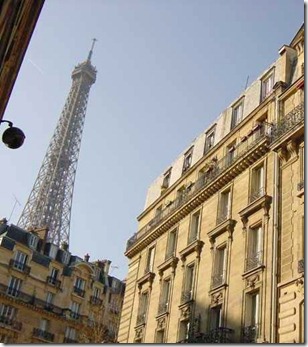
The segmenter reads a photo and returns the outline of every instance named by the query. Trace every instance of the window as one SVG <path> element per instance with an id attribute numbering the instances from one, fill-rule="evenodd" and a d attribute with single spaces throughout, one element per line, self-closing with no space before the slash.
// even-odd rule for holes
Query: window
<path id="1" fill-rule="evenodd" d="M 162 330 L 158 330 L 156 333 L 156 336 L 155 343 L 164 343 L 164 339 L 165 331 L 163 328 Z"/>
<path id="2" fill-rule="evenodd" d="M 68 339 L 72 340 L 76 340 L 76 330 L 74 328 L 68 327 L 67 326 L 65 333 L 65 338 Z"/>
<path id="3" fill-rule="evenodd" d="M 233 141 L 232 143 L 227 146 L 226 164 L 228 166 L 232 164 L 234 162 L 236 150 L 236 141 Z"/>
<path id="4" fill-rule="evenodd" d="M 179 342 L 181 342 L 187 340 L 189 338 L 190 326 L 190 322 L 188 321 L 182 321 L 180 322 L 179 337 Z"/>
<path id="5" fill-rule="evenodd" d="M 251 192 L 249 201 L 250 203 L 254 201 L 260 197 L 264 195 L 264 168 L 263 164 L 262 164 L 252 170 L 251 185 Z"/>
<path id="6" fill-rule="evenodd" d="M 241 102 L 234 106 L 232 112 L 231 126 L 231 130 L 241 121 L 243 114 L 243 101 L 241 101 Z"/>
<path id="7" fill-rule="evenodd" d="M 230 218 L 231 214 L 231 191 L 229 190 L 225 190 L 227 191 L 222 192 L 220 196 L 220 202 L 218 210 L 219 212 L 218 216 L 217 223 L 218 224 Z"/>
<path id="8" fill-rule="evenodd" d="M 214 146 L 215 136 L 215 129 L 210 132 L 206 134 L 205 144 L 204 153 L 205 154 Z"/>
<path id="9" fill-rule="evenodd" d="M 67 265 L 69 262 L 70 257 L 70 253 L 65 251 L 63 251 L 62 258 L 62 263 Z"/>
<path id="10" fill-rule="evenodd" d="M 160 303 L 159 301 L 158 315 L 163 313 L 168 312 L 169 306 L 169 301 L 171 282 L 170 277 L 169 279 L 165 279 L 162 284 Z"/>
<path id="11" fill-rule="evenodd" d="M 216 306 L 211 308 L 210 311 L 210 329 L 212 330 L 217 329 L 223 326 L 222 317 L 222 305 L 218 305 Z"/>
<path id="12" fill-rule="evenodd" d="M 74 301 L 72 301 L 71 306 L 71 317 L 75 319 L 78 319 L 79 318 L 80 304 Z"/>
<path id="13" fill-rule="evenodd" d="M 2 304 L 0 307 L 0 320 L 3 319 L 4 321 L 9 320 L 14 318 L 16 311 L 16 310 L 13 306 Z"/>
<path id="14" fill-rule="evenodd" d="M 59 271 L 58 269 L 53 267 L 51 271 L 51 273 L 49 277 L 47 279 L 49 284 L 56 285 L 58 281 L 58 277 Z"/>
<path id="15" fill-rule="evenodd" d="M 214 264 L 214 267 L 212 279 L 212 288 L 214 288 L 225 283 L 226 277 L 226 265 L 227 260 L 226 253 L 226 245 L 222 247 L 216 248 Z"/>
<path id="16" fill-rule="evenodd" d="M 76 294 L 82 297 L 84 297 L 85 293 L 85 289 L 84 291 L 85 285 L 85 280 L 79 277 L 77 277 L 75 282 L 74 291 Z"/>
<path id="17" fill-rule="evenodd" d="M 139 301 L 139 306 L 137 318 L 137 325 L 146 323 L 146 316 L 148 304 L 148 299 L 149 295 L 148 292 L 142 292 Z"/>
<path id="18" fill-rule="evenodd" d="M 49 326 L 50 322 L 49 321 L 45 319 L 41 319 L 40 322 L 40 324 L 39 329 L 43 331 L 48 331 Z"/>
<path id="19" fill-rule="evenodd" d="M 15 253 L 15 257 L 14 268 L 15 268 L 19 270 L 23 271 L 25 267 L 27 259 L 27 254 L 24 253 L 20 251 L 17 251 L 16 255 Z"/>
<path id="20" fill-rule="evenodd" d="M 18 278 L 12 276 L 10 279 L 9 284 L 7 291 L 8 294 L 15 297 L 19 296 L 19 292 L 22 284 L 22 280 Z"/>
<path id="21" fill-rule="evenodd" d="M 146 267 L 145 271 L 146 273 L 149 272 L 153 272 L 154 265 L 154 261 L 155 247 L 150 247 L 148 251 Z"/>
<path id="22" fill-rule="evenodd" d="M 46 299 L 46 307 L 51 307 L 53 303 L 54 299 L 54 294 L 50 292 L 47 292 Z"/>
<path id="23" fill-rule="evenodd" d="M 250 271 L 248 270 L 252 269 L 261 265 L 262 265 L 262 252 L 261 241 L 262 237 L 261 236 L 262 230 L 261 226 L 259 226 L 254 228 L 250 228 L 248 231 L 248 248 L 245 271 Z"/>
<path id="24" fill-rule="evenodd" d="M 186 270 L 185 275 L 184 289 L 182 293 L 182 297 L 181 299 L 182 303 L 192 300 L 193 296 L 193 290 L 194 272 L 194 268 L 195 270 L 194 264 L 189 264 L 191 265 L 186 266 Z"/>
<path id="25" fill-rule="evenodd" d="M 185 173 L 191 166 L 192 159 L 193 147 L 184 155 L 184 161 L 183 166 L 182 173 Z"/>
<path id="26" fill-rule="evenodd" d="M 164 175 L 163 182 L 161 187 L 162 189 L 166 189 L 168 188 L 170 184 L 171 172 L 171 167 Z"/>
<path id="27" fill-rule="evenodd" d="M 35 235 L 30 233 L 29 236 L 29 247 L 33 249 L 36 249 L 38 242 L 38 237 Z"/>
<path id="28" fill-rule="evenodd" d="M 188 243 L 190 243 L 194 241 L 198 238 L 199 234 L 200 222 L 200 210 L 192 215 L 191 222 L 190 230 L 189 234 Z"/>
<path id="29" fill-rule="evenodd" d="M 57 254 L 58 248 L 56 245 L 52 244 L 50 244 L 49 255 L 50 258 L 55 259 Z"/>
<path id="30" fill-rule="evenodd" d="M 160 205 L 160 206 L 156 208 L 155 213 L 155 220 L 158 221 L 161 219 L 162 215 L 162 205 Z"/>
<path id="31" fill-rule="evenodd" d="M 169 234 L 167 245 L 166 257 L 165 258 L 166 260 L 172 256 L 176 255 L 175 254 L 176 244 L 177 235 L 177 231 L 178 230 L 174 229 Z"/>
<path id="32" fill-rule="evenodd" d="M 244 338 L 244 342 L 256 342 L 257 339 L 259 334 L 259 312 L 260 300 L 259 293 L 257 290 L 256 292 L 250 293 L 246 295 L 246 306 L 245 319 Z"/>
<path id="33" fill-rule="evenodd" d="M 272 91 L 272 90 L 274 82 L 274 75 L 273 73 L 261 81 L 261 103 Z"/>
<path id="34" fill-rule="evenodd" d="M 99 288 L 95 287 L 94 288 L 93 293 L 93 297 L 96 298 L 100 298 L 101 292 L 101 290 Z"/>

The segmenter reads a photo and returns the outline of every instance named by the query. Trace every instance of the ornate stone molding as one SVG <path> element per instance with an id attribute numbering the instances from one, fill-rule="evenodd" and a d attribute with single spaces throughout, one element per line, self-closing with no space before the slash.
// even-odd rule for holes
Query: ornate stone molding
<path id="1" fill-rule="evenodd" d="M 135 328 L 135 336 L 134 340 L 137 341 L 137 340 L 141 340 L 143 339 L 144 331 L 144 326 L 137 326 L 139 327 Z"/>
<path id="2" fill-rule="evenodd" d="M 239 212 L 240 217 L 243 223 L 243 229 L 248 227 L 247 226 L 248 218 L 249 216 L 262 208 L 263 208 L 264 212 L 264 216 L 268 216 L 269 214 L 269 210 L 271 205 L 272 199 L 272 197 L 265 194 L 251 203 L 246 207 Z"/>
<path id="3" fill-rule="evenodd" d="M 157 330 L 164 330 L 166 328 L 167 324 L 167 319 L 166 315 L 162 315 L 164 316 L 159 316 L 157 319 Z"/>
<path id="4" fill-rule="evenodd" d="M 157 267 L 159 276 L 161 281 L 164 271 L 171 267 L 172 269 L 172 274 L 174 274 L 179 260 L 179 258 L 173 256 L 169 258 L 163 263 Z"/>
<path id="5" fill-rule="evenodd" d="M 215 306 L 222 303 L 224 298 L 224 294 L 223 291 L 218 291 L 220 292 L 213 293 L 211 296 L 211 306 Z"/>
<path id="6" fill-rule="evenodd" d="M 194 252 L 196 253 L 196 258 L 199 259 L 204 243 L 204 242 L 200 240 L 196 240 L 190 244 L 181 251 L 180 251 L 179 255 L 182 262 L 182 265 L 183 267 L 186 260 L 186 257 L 190 254 Z"/>
<path id="7" fill-rule="evenodd" d="M 249 288 L 254 289 L 256 285 L 256 283 L 260 281 L 260 276 L 259 274 L 255 274 L 253 275 L 252 275 L 246 278 L 246 287 Z"/>
<path id="8" fill-rule="evenodd" d="M 232 236 L 236 222 L 237 224 L 236 220 L 231 219 L 227 219 L 225 222 L 221 223 L 208 233 L 208 237 L 209 237 L 211 243 L 215 241 L 213 240 L 218 236 L 225 232 L 228 232 L 228 236 L 231 240 L 232 238 Z"/>
<path id="9" fill-rule="evenodd" d="M 192 307 L 191 303 L 187 303 L 185 304 L 180 306 L 180 321 L 186 321 L 191 319 L 192 311 Z"/>
<path id="10" fill-rule="evenodd" d="M 139 293 L 141 290 L 143 285 L 148 282 L 149 284 L 149 288 L 152 289 L 152 284 L 154 280 L 155 276 L 155 273 L 151 272 L 149 272 L 147 273 L 139 279 L 138 278 L 137 282 Z"/>

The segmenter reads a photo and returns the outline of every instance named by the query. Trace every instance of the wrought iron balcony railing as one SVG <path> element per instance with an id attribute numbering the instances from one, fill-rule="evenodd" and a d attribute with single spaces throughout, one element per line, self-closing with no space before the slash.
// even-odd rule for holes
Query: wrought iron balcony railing
<path id="1" fill-rule="evenodd" d="M 159 302 L 158 311 L 158 315 L 168 312 L 169 304 L 168 302 L 161 302 L 160 304 Z"/>
<path id="2" fill-rule="evenodd" d="M 63 343 L 74 343 L 74 344 L 79 342 L 75 339 L 70 338 L 68 337 L 64 337 Z"/>
<path id="3" fill-rule="evenodd" d="M 302 180 L 299 184 L 298 182 L 297 189 L 298 191 L 302 191 L 300 190 L 304 189 L 304 180 Z"/>
<path id="4" fill-rule="evenodd" d="M 181 295 L 181 304 L 183 304 L 192 300 L 193 298 L 193 294 L 192 290 L 187 290 L 189 291 L 183 291 Z"/>
<path id="5" fill-rule="evenodd" d="M 90 303 L 94 305 L 100 305 L 104 302 L 99 298 L 97 297 L 92 295 L 90 298 Z"/>
<path id="6" fill-rule="evenodd" d="M 7 287 L 7 291 L 6 293 L 11 296 L 15 297 L 19 297 L 21 292 L 16 288 L 12 287 Z"/>
<path id="7" fill-rule="evenodd" d="M 76 286 L 74 286 L 73 291 L 73 292 L 77 294 L 78 296 L 83 297 L 85 296 L 85 290 L 82 289 Z"/>
<path id="8" fill-rule="evenodd" d="M 305 263 L 304 264 L 304 259 L 302 259 L 298 261 L 298 273 L 304 273 Z"/>
<path id="9" fill-rule="evenodd" d="M 0 326 L 3 325 L 6 327 L 11 328 L 9 329 L 20 331 L 22 328 L 22 323 L 6 316 L 5 315 L 1 315 L 0 318 Z"/>
<path id="10" fill-rule="evenodd" d="M 228 343 L 232 342 L 232 335 L 234 331 L 233 329 L 221 327 L 219 327 L 211 330 L 207 333 L 202 333 L 198 332 L 193 334 L 189 334 L 189 335 L 186 339 L 176 342 L 179 343 Z"/>
<path id="11" fill-rule="evenodd" d="M 229 154 L 218 160 L 212 160 L 212 161 L 207 170 L 189 189 L 183 191 L 169 206 L 165 208 L 156 216 L 128 240 L 126 250 L 130 249 L 136 242 L 166 219 L 187 202 L 200 191 L 216 179 L 221 174 L 224 172 L 247 153 L 259 143 L 264 138 L 268 137 L 267 126 L 266 124 L 261 124 L 255 128 L 253 132 L 244 142 L 240 142 L 234 149 L 232 159 Z"/>
<path id="12" fill-rule="evenodd" d="M 47 276 L 47 283 L 54 286 L 58 288 L 60 288 L 61 284 L 61 281 L 57 279 L 56 278 L 51 276 Z"/>
<path id="13" fill-rule="evenodd" d="M 259 333 L 259 324 L 254 324 L 256 325 L 245 326 L 242 330 L 242 342 L 245 343 L 252 343 L 257 342 L 257 340 Z"/>
<path id="14" fill-rule="evenodd" d="M 142 313 L 137 315 L 136 325 L 145 324 L 146 322 L 146 313 Z"/>
<path id="15" fill-rule="evenodd" d="M 293 129 L 302 122 L 304 121 L 304 102 L 303 102 L 298 105 L 290 112 L 287 115 L 280 119 L 278 123 L 272 126 L 271 131 L 271 142 L 274 142 L 280 138 L 288 132 Z"/>
<path id="16" fill-rule="evenodd" d="M 38 338 L 41 339 L 52 342 L 54 341 L 54 334 L 51 333 L 44 330 L 38 328 L 34 328 L 33 331 L 33 336 Z"/>
<path id="17" fill-rule="evenodd" d="M 221 285 L 225 283 L 225 281 L 226 275 L 224 270 L 223 272 L 212 275 L 211 282 L 211 289 L 212 289 Z"/>
<path id="18" fill-rule="evenodd" d="M 29 274 L 31 270 L 31 268 L 24 263 L 18 261 L 14 259 L 10 259 L 9 264 L 10 267 L 18 270 L 26 274 Z"/>
<path id="19" fill-rule="evenodd" d="M 79 313 L 72 311 L 70 313 L 70 317 L 73 319 L 77 320 L 81 317 Z"/>
<path id="20" fill-rule="evenodd" d="M 249 197 L 249 203 L 252 203 L 253 202 L 264 195 L 265 193 L 264 187 L 259 187 L 261 188 L 253 189 Z"/>
<path id="21" fill-rule="evenodd" d="M 253 269 L 259 266 L 262 266 L 263 264 L 263 260 L 262 262 L 263 257 L 263 253 L 262 251 L 258 251 L 248 256 L 245 261 L 245 271 L 248 271 Z"/>

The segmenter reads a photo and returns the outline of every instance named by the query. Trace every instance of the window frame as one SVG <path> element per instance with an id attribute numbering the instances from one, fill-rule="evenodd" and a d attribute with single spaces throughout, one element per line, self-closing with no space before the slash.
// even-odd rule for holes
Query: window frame
<path id="1" fill-rule="evenodd" d="M 213 289 L 221 286 L 226 284 L 227 280 L 227 276 L 228 256 L 228 247 L 227 242 L 224 242 L 216 247 L 215 250 L 214 257 L 212 274 L 211 283 L 211 289 Z"/>
<path id="2" fill-rule="evenodd" d="M 177 228 L 173 229 L 168 233 L 167 245 L 166 249 L 165 260 L 166 260 L 174 256 L 175 256 L 176 252 L 177 240 Z M 171 235 L 173 235 L 172 247 L 170 246 L 171 244 Z"/>
<path id="3" fill-rule="evenodd" d="M 201 210 L 199 209 L 192 214 L 190 220 L 190 225 L 188 235 L 187 245 L 193 242 L 199 238 L 200 237 L 201 219 Z M 196 221 L 196 217 L 197 219 L 197 224 Z"/>
<path id="4" fill-rule="evenodd" d="M 261 79 L 261 88 L 260 99 L 262 103 L 273 91 L 273 89 L 275 78 L 275 70 L 273 67 L 271 70 L 264 75 Z M 269 83 L 269 88 L 268 86 L 268 82 L 271 81 L 271 83 Z"/>
<path id="5" fill-rule="evenodd" d="M 204 156 L 207 153 L 214 147 L 215 143 L 216 127 L 216 123 L 214 126 L 205 133 L 204 153 Z"/>
<path id="6" fill-rule="evenodd" d="M 230 130 L 232 130 L 242 121 L 244 112 L 244 97 L 241 98 L 241 99 L 232 106 L 232 110 L 231 121 Z M 237 111 L 241 110 L 240 111 L 240 112 Z"/>
<path id="7" fill-rule="evenodd" d="M 155 255 L 155 245 L 153 245 L 149 247 L 147 251 L 146 265 L 145 269 L 145 273 L 153 272 L 154 267 Z"/>
<path id="8" fill-rule="evenodd" d="M 182 170 L 182 174 L 183 174 L 191 168 L 192 164 L 192 159 L 194 146 L 192 146 L 184 155 L 183 165 Z"/>

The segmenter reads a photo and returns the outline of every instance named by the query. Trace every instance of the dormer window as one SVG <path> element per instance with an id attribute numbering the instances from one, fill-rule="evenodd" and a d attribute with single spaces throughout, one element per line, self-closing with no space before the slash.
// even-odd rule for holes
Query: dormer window
<path id="1" fill-rule="evenodd" d="M 66 265 L 69 263 L 70 253 L 65 251 L 63 251 L 62 258 L 62 263 Z"/>
<path id="2" fill-rule="evenodd" d="M 274 82 L 274 74 L 272 71 L 272 73 L 266 76 L 261 82 L 261 102 L 271 93 L 273 88 Z"/>
<path id="3" fill-rule="evenodd" d="M 192 159 L 193 147 L 192 148 L 188 150 L 184 156 L 184 161 L 183 166 L 182 173 L 185 173 L 191 166 Z"/>
<path id="4" fill-rule="evenodd" d="M 30 233 L 29 235 L 28 242 L 30 248 L 35 250 L 37 246 L 39 238 L 38 240 L 38 237 L 35 235 Z"/>
<path id="5" fill-rule="evenodd" d="M 163 182 L 161 187 L 162 189 L 166 189 L 168 188 L 170 184 L 171 172 L 171 167 L 164 175 Z"/>
<path id="6" fill-rule="evenodd" d="M 238 125 L 241 120 L 242 120 L 243 114 L 243 107 L 244 103 L 242 99 L 239 103 L 235 104 L 233 108 L 232 109 L 231 129 L 231 130 Z"/>

